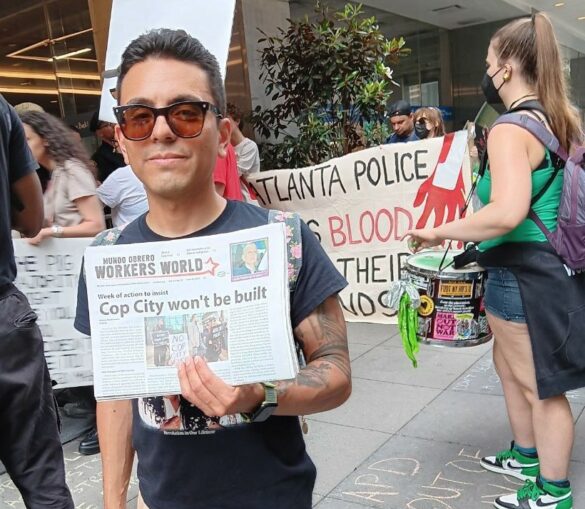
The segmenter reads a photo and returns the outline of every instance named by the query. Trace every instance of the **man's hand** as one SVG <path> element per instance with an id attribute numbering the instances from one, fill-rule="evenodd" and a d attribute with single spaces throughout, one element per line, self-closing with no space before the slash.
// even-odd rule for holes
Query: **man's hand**
<path id="1" fill-rule="evenodd" d="M 205 360 L 200 357 L 190 358 L 179 365 L 178 372 L 182 396 L 192 404 L 196 406 L 208 416 L 215 416 L 219 417 L 227 415 L 253 411 L 264 401 L 264 390 L 261 384 L 249 384 L 235 387 L 227 384 L 212 372 Z"/>
<path id="2" fill-rule="evenodd" d="M 276 381 L 278 396 L 278 405 L 274 415 L 306 415 L 335 408 L 347 400 L 351 392 L 351 370 L 347 342 L 347 333 L 344 317 L 337 295 L 331 295 L 295 328 L 294 333 L 297 340 L 302 347 L 307 363 L 299 372 L 295 380 Z M 204 359 L 196 357 L 187 360 L 179 366 L 179 377 L 182 396 L 209 416 L 220 416 L 238 413 L 249 413 L 254 411 L 264 399 L 264 390 L 260 383 L 234 387 L 226 384 L 210 370 Z"/>

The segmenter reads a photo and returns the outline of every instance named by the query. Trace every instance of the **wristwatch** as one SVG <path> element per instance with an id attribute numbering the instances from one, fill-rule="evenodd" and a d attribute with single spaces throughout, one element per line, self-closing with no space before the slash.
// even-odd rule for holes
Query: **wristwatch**
<path id="1" fill-rule="evenodd" d="M 59 225 L 55 224 L 54 223 L 51 227 L 51 233 L 53 237 L 59 238 L 63 236 L 63 227 Z"/>
<path id="2" fill-rule="evenodd" d="M 274 384 L 266 382 L 262 384 L 264 388 L 264 400 L 252 413 L 242 413 L 242 415 L 247 422 L 262 422 L 267 420 L 273 413 L 278 406 L 277 397 L 277 390 Z"/>

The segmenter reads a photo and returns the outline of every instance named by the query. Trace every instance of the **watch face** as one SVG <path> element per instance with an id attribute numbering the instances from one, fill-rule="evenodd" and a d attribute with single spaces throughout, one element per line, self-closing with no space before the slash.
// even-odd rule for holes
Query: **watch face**
<path id="1" fill-rule="evenodd" d="M 277 407 L 277 403 L 272 403 L 264 402 L 259 410 L 255 414 L 253 417 L 253 422 L 262 422 L 268 419 L 273 413 Z"/>
<path id="2" fill-rule="evenodd" d="M 277 391 L 276 387 L 272 384 L 263 384 L 264 385 L 265 399 L 264 404 L 267 404 L 276 406 L 277 404 Z"/>
<path id="3" fill-rule="evenodd" d="M 263 422 L 271 416 L 275 409 L 278 405 L 277 400 L 277 390 L 275 385 L 270 383 L 263 383 L 265 398 L 258 409 L 253 413 L 251 421 L 256 422 Z"/>

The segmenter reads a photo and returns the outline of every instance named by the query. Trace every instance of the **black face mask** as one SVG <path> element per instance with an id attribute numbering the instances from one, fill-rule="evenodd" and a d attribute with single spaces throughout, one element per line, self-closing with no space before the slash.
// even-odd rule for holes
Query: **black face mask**
<path id="1" fill-rule="evenodd" d="M 491 76 L 486 72 L 482 80 L 481 85 L 482 90 L 488 104 L 494 105 L 496 104 L 500 104 L 503 102 L 499 94 L 499 90 L 503 87 L 504 81 L 499 88 L 496 88 L 493 82 L 493 78 L 501 71 L 505 68 L 502 67 Z"/>
<path id="2" fill-rule="evenodd" d="M 426 127 L 426 122 L 416 122 L 414 128 L 416 134 L 419 139 L 426 139 L 431 131 Z"/>

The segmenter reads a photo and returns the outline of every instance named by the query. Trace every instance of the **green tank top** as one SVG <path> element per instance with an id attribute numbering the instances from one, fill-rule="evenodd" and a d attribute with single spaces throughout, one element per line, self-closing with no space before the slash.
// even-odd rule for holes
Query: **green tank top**
<path id="1" fill-rule="evenodd" d="M 535 212 L 547 228 L 551 231 L 555 231 L 557 227 L 558 210 L 563 183 L 563 170 L 560 170 L 552 183 L 546 191 L 533 206 Z M 479 250 L 484 251 L 504 243 L 513 242 L 543 242 L 547 240 L 544 234 L 531 219 L 527 218 L 513 230 L 504 235 L 484 241 L 479 244 Z M 546 149 L 545 158 L 540 166 L 532 172 L 532 197 L 538 194 L 548 181 L 555 169 L 549 149 Z M 487 167 L 485 173 L 479 181 L 477 187 L 477 195 L 482 204 L 489 204 L 491 192 L 491 175 Z"/>

